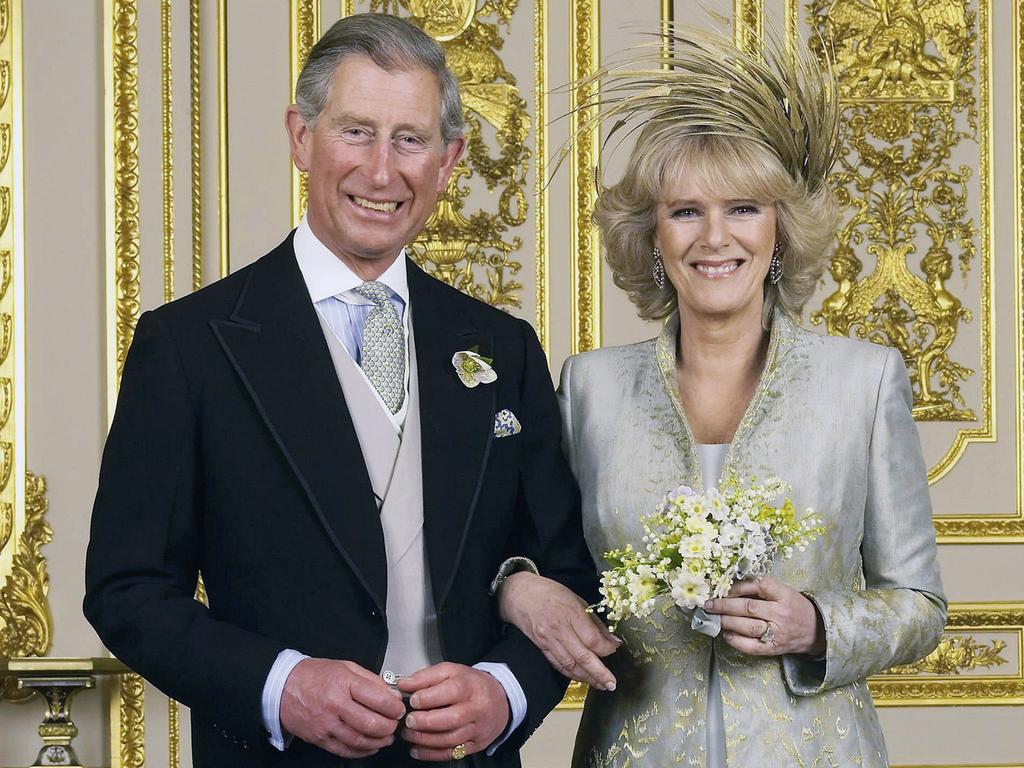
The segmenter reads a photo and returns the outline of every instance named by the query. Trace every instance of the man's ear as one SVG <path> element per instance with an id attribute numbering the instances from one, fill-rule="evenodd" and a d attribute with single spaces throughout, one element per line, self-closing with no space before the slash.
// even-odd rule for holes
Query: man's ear
<path id="1" fill-rule="evenodd" d="M 291 157 L 294 164 L 299 170 L 304 172 L 309 170 L 309 163 L 310 147 L 312 139 L 312 130 L 301 116 L 296 105 L 292 104 L 286 109 L 285 122 L 289 140 Z"/>
<path id="2" fill-rule="evenodd" d="M 454 170 L 455 166 L 462 155 L 465 147 L 465 138 L 461 136 L 444 146 L 441 164 L 439 168 L 437 190 L 438 193 L 442 192 L 445 188 Z"/>

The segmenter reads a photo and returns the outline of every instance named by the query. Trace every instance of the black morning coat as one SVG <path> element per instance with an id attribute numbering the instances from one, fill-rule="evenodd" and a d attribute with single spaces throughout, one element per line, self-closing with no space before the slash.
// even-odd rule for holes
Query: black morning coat
<path id="1" fill-rule="evenodd" d="M 197 766 L 333 766 L 347 763 L 298 739 L 282 754 L 269 745 L 261 714 L 261 691 L 276 656 L 287 647 L 315 657 L 350 660 L 379 672 L 387 644 L 385 550 L 381 524 L 353 423 L 289 238 L 255 263 L 195 293 L 141 316 L 124 368 L 117 406 L 103 456 L 87 558 L 85 613 L 110 651 L 161 690 L 191 708 L 194 761 Z M 578 490 L 560 451 L 559 414 L 545 358 L 531 326 L 434 280 L 409 261 L 408 280 L 417 354 L 421 416 L 425 543 L 444 659 L 469 665 L 484 660 L 508 663 L 528 701 L 527 719 L 491 759 L 473 756 L 462 765 L 519 766 L 518 749 L 560 699 L 567 684 L 523 634 L 499 621 L 488 586 L 505 557 L 521 553 L 534 559 L 542 571 L 593 602 L 597 580 L 581 531 Z M 497 382 L 466 388 L 451 365 L 454 353 L 474 348 L 493 361 Z M 513 437 L 494 438 L 495 413 L 507 407 L 518 417 L 523 430 Z M 192 599 L 200 571 L 211 607 Z"/>

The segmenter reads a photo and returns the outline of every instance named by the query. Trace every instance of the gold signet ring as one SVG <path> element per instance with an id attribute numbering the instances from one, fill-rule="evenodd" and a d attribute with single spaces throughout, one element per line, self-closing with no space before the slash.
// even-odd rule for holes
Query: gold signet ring
<path id="1" fill-rule="evenodd" d="M 466 755 L 466 751 L 465 744 L 459 744 L 451 749 L 451 760 L 459 760 L 463 759 Z"/>

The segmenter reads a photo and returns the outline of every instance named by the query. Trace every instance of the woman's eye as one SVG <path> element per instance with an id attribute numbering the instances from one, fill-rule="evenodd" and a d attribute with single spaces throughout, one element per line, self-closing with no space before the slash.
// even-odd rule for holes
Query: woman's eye
<path id="1" fill-rule="evenodd" d="M 678 218 L 686 218 L 698 215 L 699 212 L 694 208 L 681 208 L 675 210 L 672 214 L 673 217 Z"/>
<path id="2" fill-rule="evenodd" d="M 742 215 L 753 215 L 759 213 L 760 210 L 756 205 L 746 204 L 737 206 L 733 209 L 735 213 Z"/>

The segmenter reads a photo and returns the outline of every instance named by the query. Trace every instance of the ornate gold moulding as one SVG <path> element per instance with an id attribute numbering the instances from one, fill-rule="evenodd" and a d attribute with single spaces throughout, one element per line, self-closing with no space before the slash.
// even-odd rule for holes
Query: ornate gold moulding
<path id="1" fill-rule="evenodd" d="M 31 768 L 41 768 L 45 766 L 67 766 L 71 768 L 82 768 L 71 743 L 79 732 L 71 717 L 71 699 L 79 691 L 96 687 L 97 677 L 108 675 L 123 675 L 130 672 L 122 662 L 112 658 L 51 658 L 0 658 L 0 680 L 4 677 L 14 682 L 18 690 L 37 694 L 46 702 L 46 710 L 38 731 L 43 743 Z"/>

